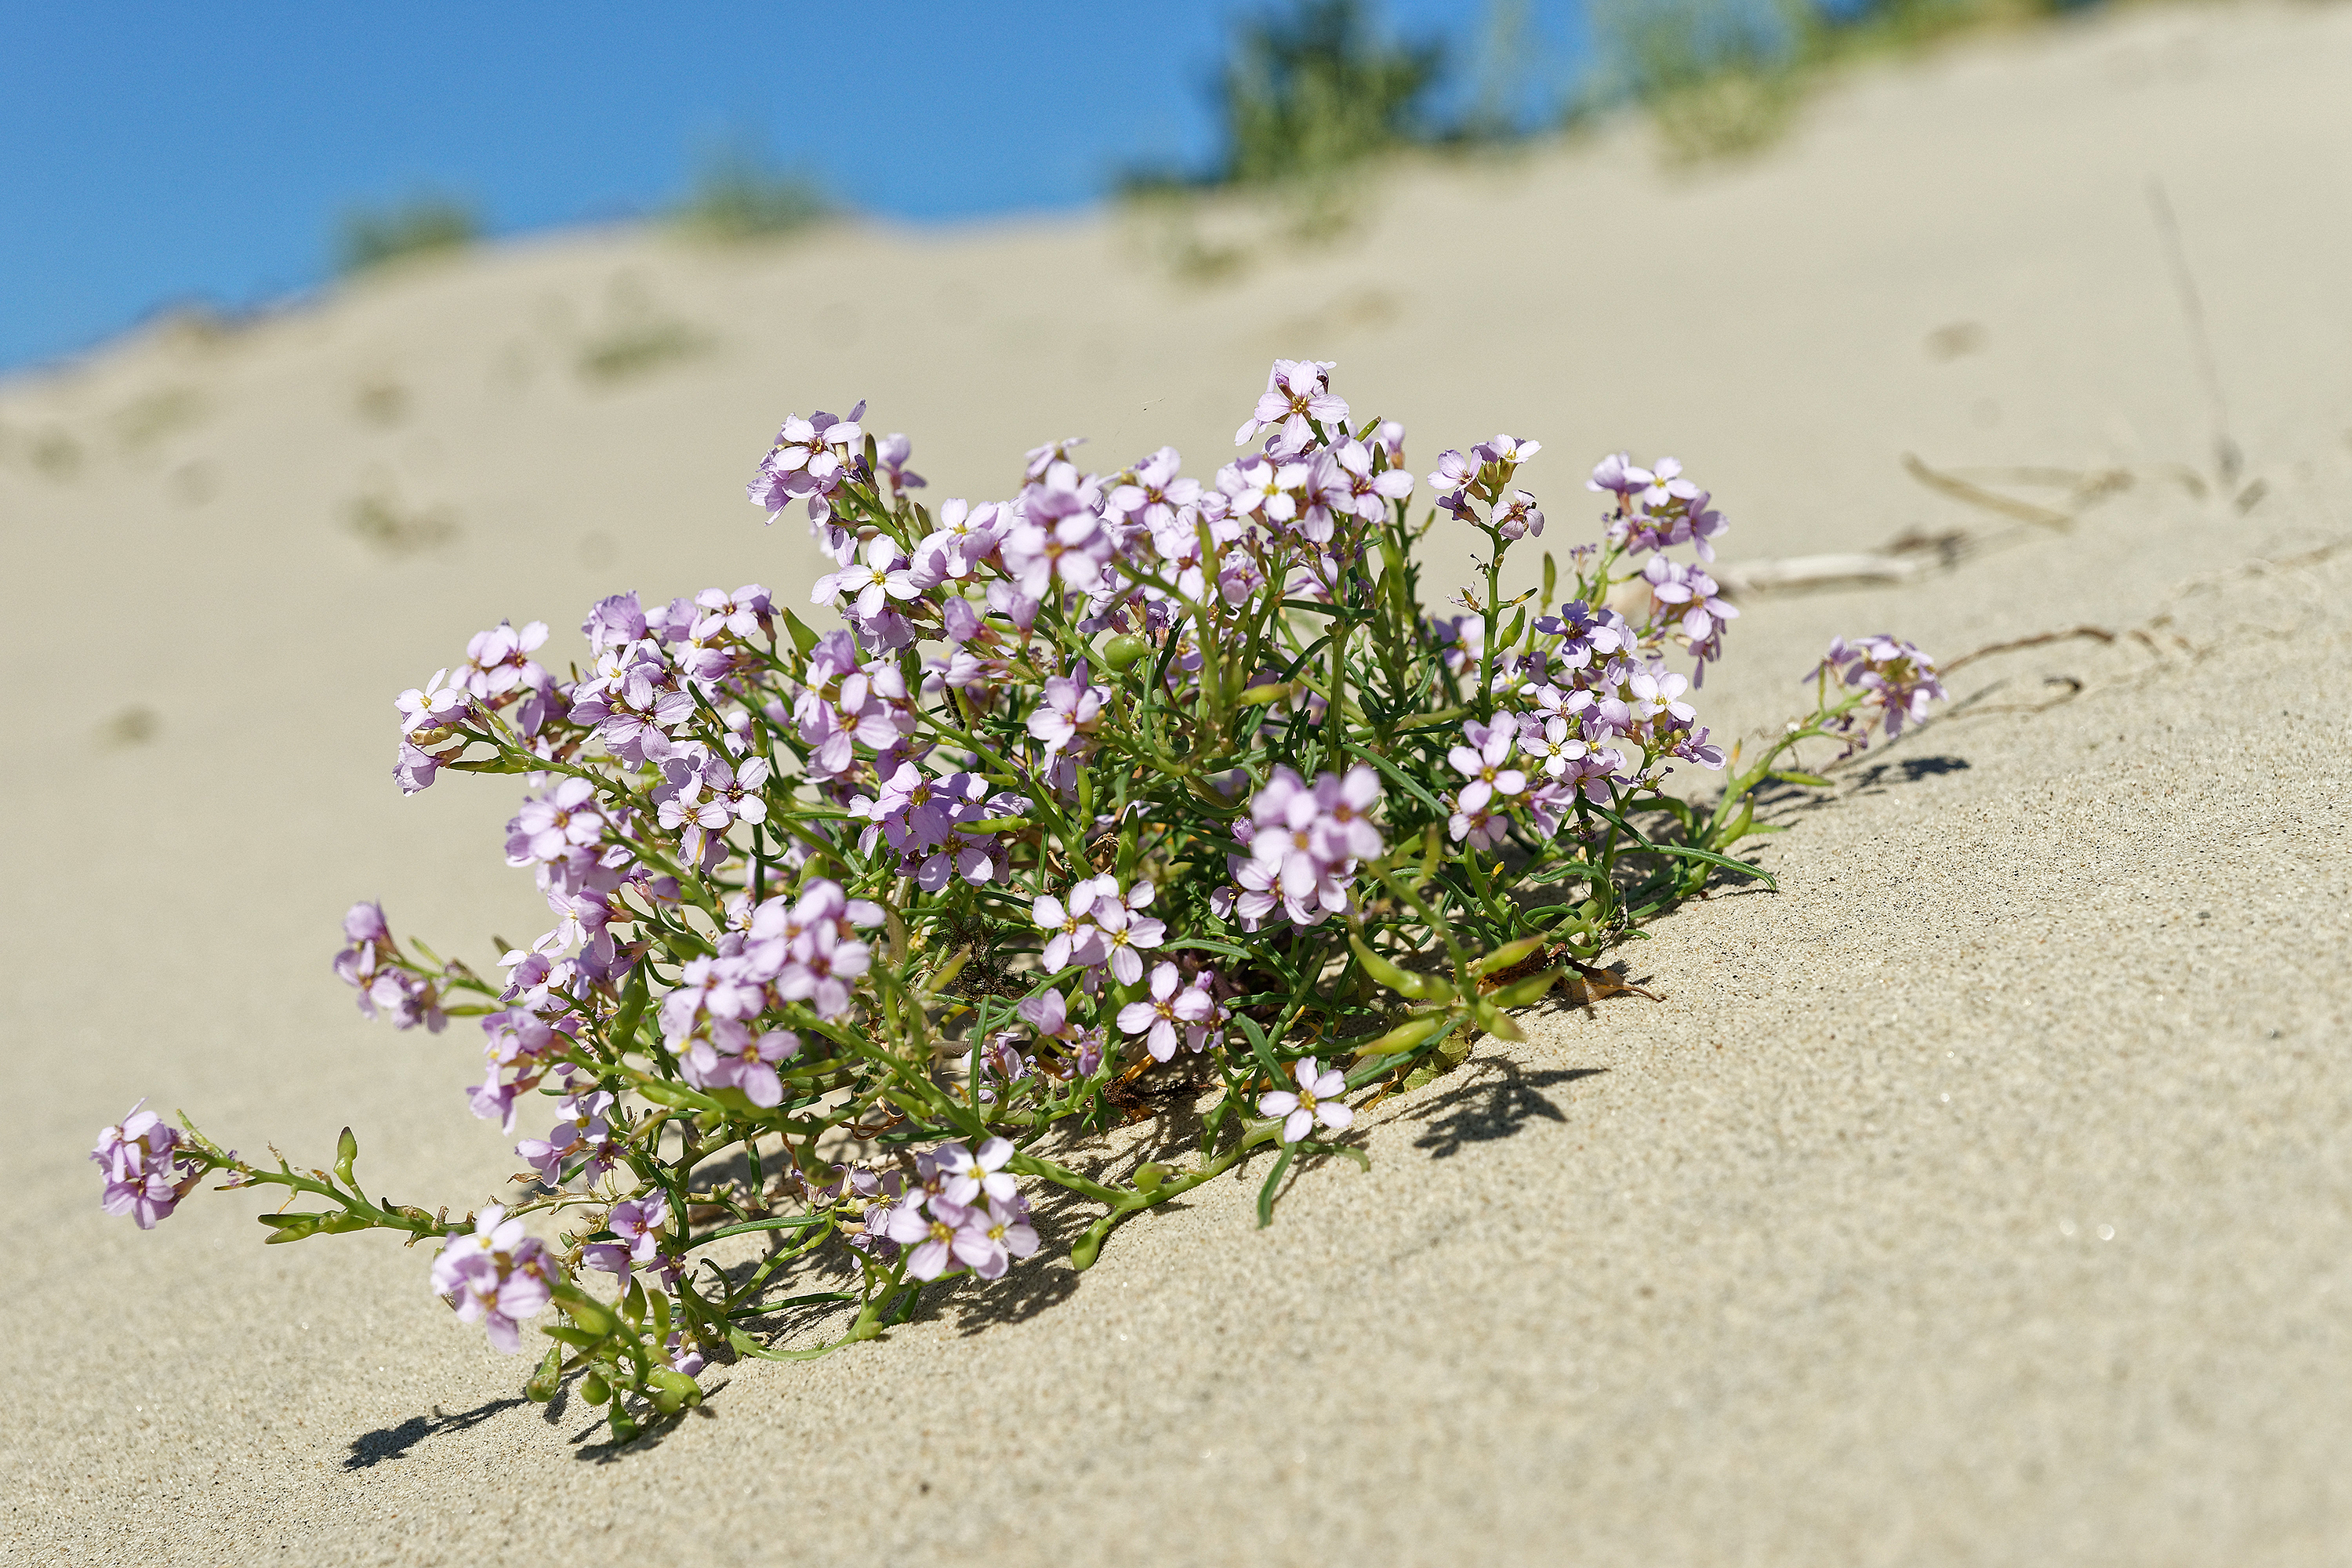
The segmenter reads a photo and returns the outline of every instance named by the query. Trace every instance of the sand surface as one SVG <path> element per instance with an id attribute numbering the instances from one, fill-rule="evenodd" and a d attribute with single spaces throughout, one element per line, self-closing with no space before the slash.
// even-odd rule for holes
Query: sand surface
<path id="1" fill-rule="evenodd" d="M 1164 233 L 1109 216 L 924 236 L 845 228 L 772 249 L 717 253 L 634 232 L 562 238 L 378 279 L 235 331 L 158 329 L 68 370 L 0 385 L 0 571 L 14 616 L 5 668 L 3 1151 L 18 1285 L 1 1331 L 0 1555 L 28 1563 L 2329 1563 L 2352 1560 L 2352 9 L 2242 7 L 2111 16 L 1863 77 L 1814 102 L 1790 142 L 1753 163 L 1668 177 L 1638 131 L 1537 158 L 1397 174 L 1340 245 L 1301 247 L 1243 216 L 1245 265 L 1213 283 L 1171 277 Z M 1530 479 L 1572 543 L 1594 456 L 1677 452 L 1733 517 L 1727 559 L 1876 549 L 1904 532 L 1968 531 L 1974 552 L 1909 584 L 1752 599 L 1706 711 L 1721 731 L 1773 725 L 1830 634 L 1894 629 L 1945 655 L 2079 625 L 2108 631 L 1979 659 L 1954 677 L 1955 714 L 1843 773 L 1832 801 L 1782 800 L 1765 855 L 1784 890 L 1723 895 L 1672 916 L 1622 958 L 1664 998 L 1560 1010 L 1368 1121 L 1374 1171 L 1309 1170 L 1261 1233 L 1249 1173 L 1124 1228 L 1086 1277 L 1045 1258 L 866 1348 L 812 1364 L 717 1368 L 705 1414 L 625 1452 L 596 1446 L 586 1408 L 520 1404 L 522 1373 L 429 1299 L 423 1251 L 341 1237 L 263 1251 L 251 1196 L 203 1194 L 152 1236 L 99 1212 L 88 1144 L 142 1093 L 235 1144 L 320 1162 L 349 1121 L 378 1193 L 459 1208 L 487 1197 L 515 1160 L 458 1100 L 477 1044 L 366 1026 L 326 968 L 346 903 L 380 896 L 398 927 L 476 957 L 544 925 L 543 906 L 498 852 L 511 789 L 460 776 L 410 802 L 391 787 L 392 699 L 504 615 L 571 627 L 594 594 L 761 581 L 797 601 L 818 563 L 797 522 L 764 531 L 739 488 L 784 413 L 872 397 L 877 427 L 909 430 L 933 496 L 1007 494 L 1023 447 L 1084 430 L 1107 467 L 1172 440 L 1205 473 L 1276 354 L 1335 358 L 1347 396 L 1409 422 L 1415 461 L 1503 427 L 1547 442 Z M 1916 483 L 1899 457 L 2135 474 L 2064 529 L 2023 526 Z M 2179 218 L 2242 471 L 2219 485 L 2216 418 L 2147 195 L 2157 179 Z"/>

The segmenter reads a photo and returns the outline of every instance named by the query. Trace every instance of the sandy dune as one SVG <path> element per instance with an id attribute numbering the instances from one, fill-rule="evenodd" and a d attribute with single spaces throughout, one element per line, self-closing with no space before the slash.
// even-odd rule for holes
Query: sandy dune
<path id="1" fill-rule="evenodd" d="M 1636 130 L 1525 161 L 1398 173 L 1335 247 L 1256 237 L 1237 275 L 1190 284 L 1151 259 L 1152 234 L 1108 216 L 927 235 L 848 227 L 768 251 L 708 251 L 638 232 L 569 237 L 380 279 L 233 331 L 161 328 L 66 370 L 0 385 L 0 569 L 16 612 L 7 660 L 5 1168 L 24 1247 L 1 1344 L 14 1400 L 0 1449 L 0 1549 L 11 1562 L 603 1562 L 664 1549 L 681 1562 L 2331 1563 L 2352 1557 L 2352 9 L 2142 11 L 1969 48 L 1839 88 L 1759 162 L 1669 178 Z M 1785 801 L 1767 856 L 1785 890 L 1716 897 L 1622 955 L 1664 998 L 1559 1011 L 1370 1120 L 1374 1172 L 1310 1171 L 1262 1233 L 1238 1182 L 1125 1228 L 1084 1279 L 1046 1260 L 863 1349 L 810 1365 L 721 1368 L 705 1416 L 620 1454 L 586 1443 L 587 1410 L 519 1404 L 522 1373 L 429 1300 L 423 1253 L 341 1237 L 262 1251 L 250 1197 L 204 1195 L 152 1236 L 100 1214 L 84 1150 L 140 1094 L 194 1111 L 225 1142 L 319 1161 L 350 1121 L 378 1190 L 430 1205 L 479 1202 L 515 1162 L 458 1100 L 477 1045 L 367 1026 L 326 969 L 345 904 L 381 896 L 398 928 L 473 954 L 541 928 L 543 907 L 497 849 L 512 792 L 463 777 L 408 802 L 391 787 L 392 699 L 503 616 L 571 627 L 594 594 L 760 581 L 798 600 L 818 561 L 796 522 L 764 531 L 740 487 L 783 414 L 868 398 L 941 495 L 1009 493 L 1023 447 L 1081 430 L 1107 466 L 1172 440 L 1205 472 L 1277 353 L 1335 358 L 1347 396 L 1409 422 L 1415 460 L 1503 427 L 1546 441 L 1533 478 L 1565 545 L 1581 537 L 1584 466 L 1615 447 L 1680 454 L 1733 517 L 1727 559 L 1849 552 L 1963 530 L 1973 551 L 1906 584 L 1751 599 L 1707 713 L 1721 731 L 1772 725 L 1830 634 L 1894 629 L 1945 654 L 2084 625 L 2105 630 L 1979 659 L 1952 680 L 1958 712 L 1844 773 L 1834 802 Z M 2020 465 L 2131 479 L 2000 489 L 2074 518 L 2042 527 L 1930 489 L 1904 470 L 1906 451 L 1941 471 Z M 2178 216 L 2227 407 L 2208 393 L 2148 197 L 2158 180 Z M 2214 445 L 2221 418 L 2245 459 L 2223 485 Z"/>

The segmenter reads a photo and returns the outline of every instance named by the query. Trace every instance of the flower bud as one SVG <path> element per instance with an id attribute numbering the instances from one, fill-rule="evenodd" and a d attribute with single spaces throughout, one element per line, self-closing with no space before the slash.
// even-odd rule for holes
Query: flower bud
<path id="1" fill-rule="evenodd" d="M 265 1240 L 265 1245 L 290 1242 L 307 1238 L 318 1233 L 323 1215 L 314 1213 L 297 1213 L 257 1215 L 258 1222 L 272 1227 L 274 1233 Z"/>

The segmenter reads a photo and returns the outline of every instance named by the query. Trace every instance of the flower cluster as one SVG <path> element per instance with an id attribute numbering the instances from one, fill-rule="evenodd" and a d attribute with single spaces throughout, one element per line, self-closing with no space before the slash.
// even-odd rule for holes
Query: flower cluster
<path id="1" fill-rule="evenodd" d="M 925 502 L 907 437 L 866 432 L 864 409 L 786 418 L 749 489 L 772 521 L 798 510 L 832 563 L 810 598 L 839 624 L 813 626 L 756 583 L 656 602 L 618 593 L 587 610 L 580 658 L 558 671 L 542 622 L 482 631 L 458 663 L 397 698 L 396 783 L 415 793 L 449 771 L 513 776 L 522 795 L 497 846 L 546 901 L 548 928 L 482 972 L 395 940 L 377 904 L 353 905 L 334 964 L 367 1014 L 404 1028 L 478 1021 L 484 1065 L 466 1100 L 514 1143 L 518 1190 L 443 1240 L 431 1286 L 503 1350 L 552 1305 L 535 1398 L 572 1375 L 623 1436 L 701 1396 L 693 1377 L 712 1354 L 771 1355 L 753 1335 L 776 1291 L 849 1315 L 833 1345 L 873 1339 L 938 1280 L 998 1278 L 1045 1245 L 1027 1193 L 1056 1187 L 1087 1208 L 1068 1250 L 1084 1268 L 1116 1226 L 1276 1146 L 1262 1215 L 1294 1160 L 1321 1158 L 1352 1132 L 1354 1095 L 1423 1083 L 1603 947 L 1717 876 L 1765 874 L 1730 851 L 1755 826 L 1751 795 L 1796 747 L 1915 722 L 1941 690 L 1925 656 L 1887 637 L 1837 644 L 1817 674 L 1815 709 L 1740 769 L 1711 738 L 1692 699 L 1738 613 L 1703 566 L 1725 521 L 1676 463 L 1605 458 L 1590 483 L 1610 500 L 1600 542 L 1541 560 L 1542 589 L 1506 596 L 1505 558 L 1546 537 L 1546 513 L 1525 478 L 1542 444 L 1506 434 L 1438 457 L 1420 515 L 1402 426 L 1354 415 L 1325 361 L 1279 361 L 1247 415 L 1232 460 L 1194 474 L 1165 446 L 1120 468 L 1087 468 L 1073 438 L 1032 448 L 996 495 Z M 310 1196 L 323 1207 L 268 1216 L 274 1242 L 355 1228 L 444 1237 L 441 1217 L 364 1194 L 347 1132 L 332 1172 L 255 1163 L 141 1110 L 100 1142 L 108 1207 L 152 1226 L 207 1171 Z M 1200 1109 L 1199 1155 L 1098 1180 L 1066 1145 L 1173 1102 Z M 1413 552 L 1437 528 L 1482 541 L 1481 577 L 1432 616 Z M 1711 805 L 1669 793 L 1682 765 L 1725 775 Z"/>
<path id="2" fill-rule="evenodd" d="M 889 1209 L 881 1227 L 890 1241 L 906 1249 L 905 1268 L 909 1278 L 928 1282 L 960 1266 L 985 1281 L 1002 1277 L 1012 1260 L 1034 1255 L 1041 1241 L 1030 1220 L 1028 1205 L 1004 1168 L 1014 1151 L 1008 1140 L 992 1138 L 973 1153 L 961 1142 L 951 1142 L 916 1159 L 918 1185 Z"/>
<path id="3" fill-rule="evenodd" d="M 1854 639 L 1834 638 L 1816 675 L 1821 679 L 1860 689 L 1865 699 L 1861 706 L 1839 715 L 1832 722 L 1834 731 L 1847 739 L 1850 750 L 1865 745 L 1874 721 L 1882 725 L 1888 739 L 1899 735 L 1906 725 L 1922 722 L 1931 703 L 1946 698 L 1934 660 L 1910 643 L 1882 634 Z"/>
<path id="4" fill-rule="evenodd" d="M 109 1214 L 131 1215 L 141 1229 L 150 1229 L 169 1215 L 207 1167 L 200 1156 L 184 1147 L 180 1133 L 145 1108 L 143 1100 L 118 1124 L 103 1130 L 90 1155 L 103 1173 L 102 1206 Z"/>
<path id="5" fill-rule="evenodd" d="M 423 1026 L 436 1034 L 446 1026 L 435 978 L 402 955 L 378 903 L 362 902 L 352 905 L 342 921 L 348 944 L 332 960 L 336 975 L 357 990 L 359 1008 L 367 1018 L 386 1017 L 397 1030 Z"/>
<path id="6" fill-rule="evenodd" d="M 492 1346 L 511 1354 L 520 1349 L 520 1323 L 543 1310 L 551 1300 L 556 1266 L 541 1243 L 527 1235 L 521 1219 L 509 1218 L 495 1203 L 481 1209 L 473 1232 L 452 1235 L 436 1255 L 430 1270 L 432 1289 L 454 1308 L 462 1321 L 483 1323 Z"/>

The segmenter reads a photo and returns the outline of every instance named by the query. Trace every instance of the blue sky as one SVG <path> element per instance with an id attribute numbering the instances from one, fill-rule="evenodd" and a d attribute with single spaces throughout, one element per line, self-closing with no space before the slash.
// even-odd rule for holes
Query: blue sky
<path id="1" fill-rule="evenodd" d="M 430 188 L 468 200 L 501 235 L 655 211 L 682 194 L 698 161 L 722 142 L 753 141 L 856 208 L 926 222 L 1095 201 L 1121 163 L 1205 160 L 1217 142 L 1207 93 L 1232 20 L 1258 7 L 1228 0 L 862 1 L 857 4 L 297 4 L 0 3 L 0 371 L 85 349 L 167 303 L 197 300 L 233 309 L 301 291 L 327 277 L 338 216 Z M 1580 50 L 1577 0 L 1527 0 L 1535 46 L 1522 58 L 1517 95 L 1530 108 L 1559 97 Z M 1394 32 L 1448 32 L 1462 59 L 1456 94 L 1468 92 L 1492 0 L 1391 0 L 1377 8 Z"/>

